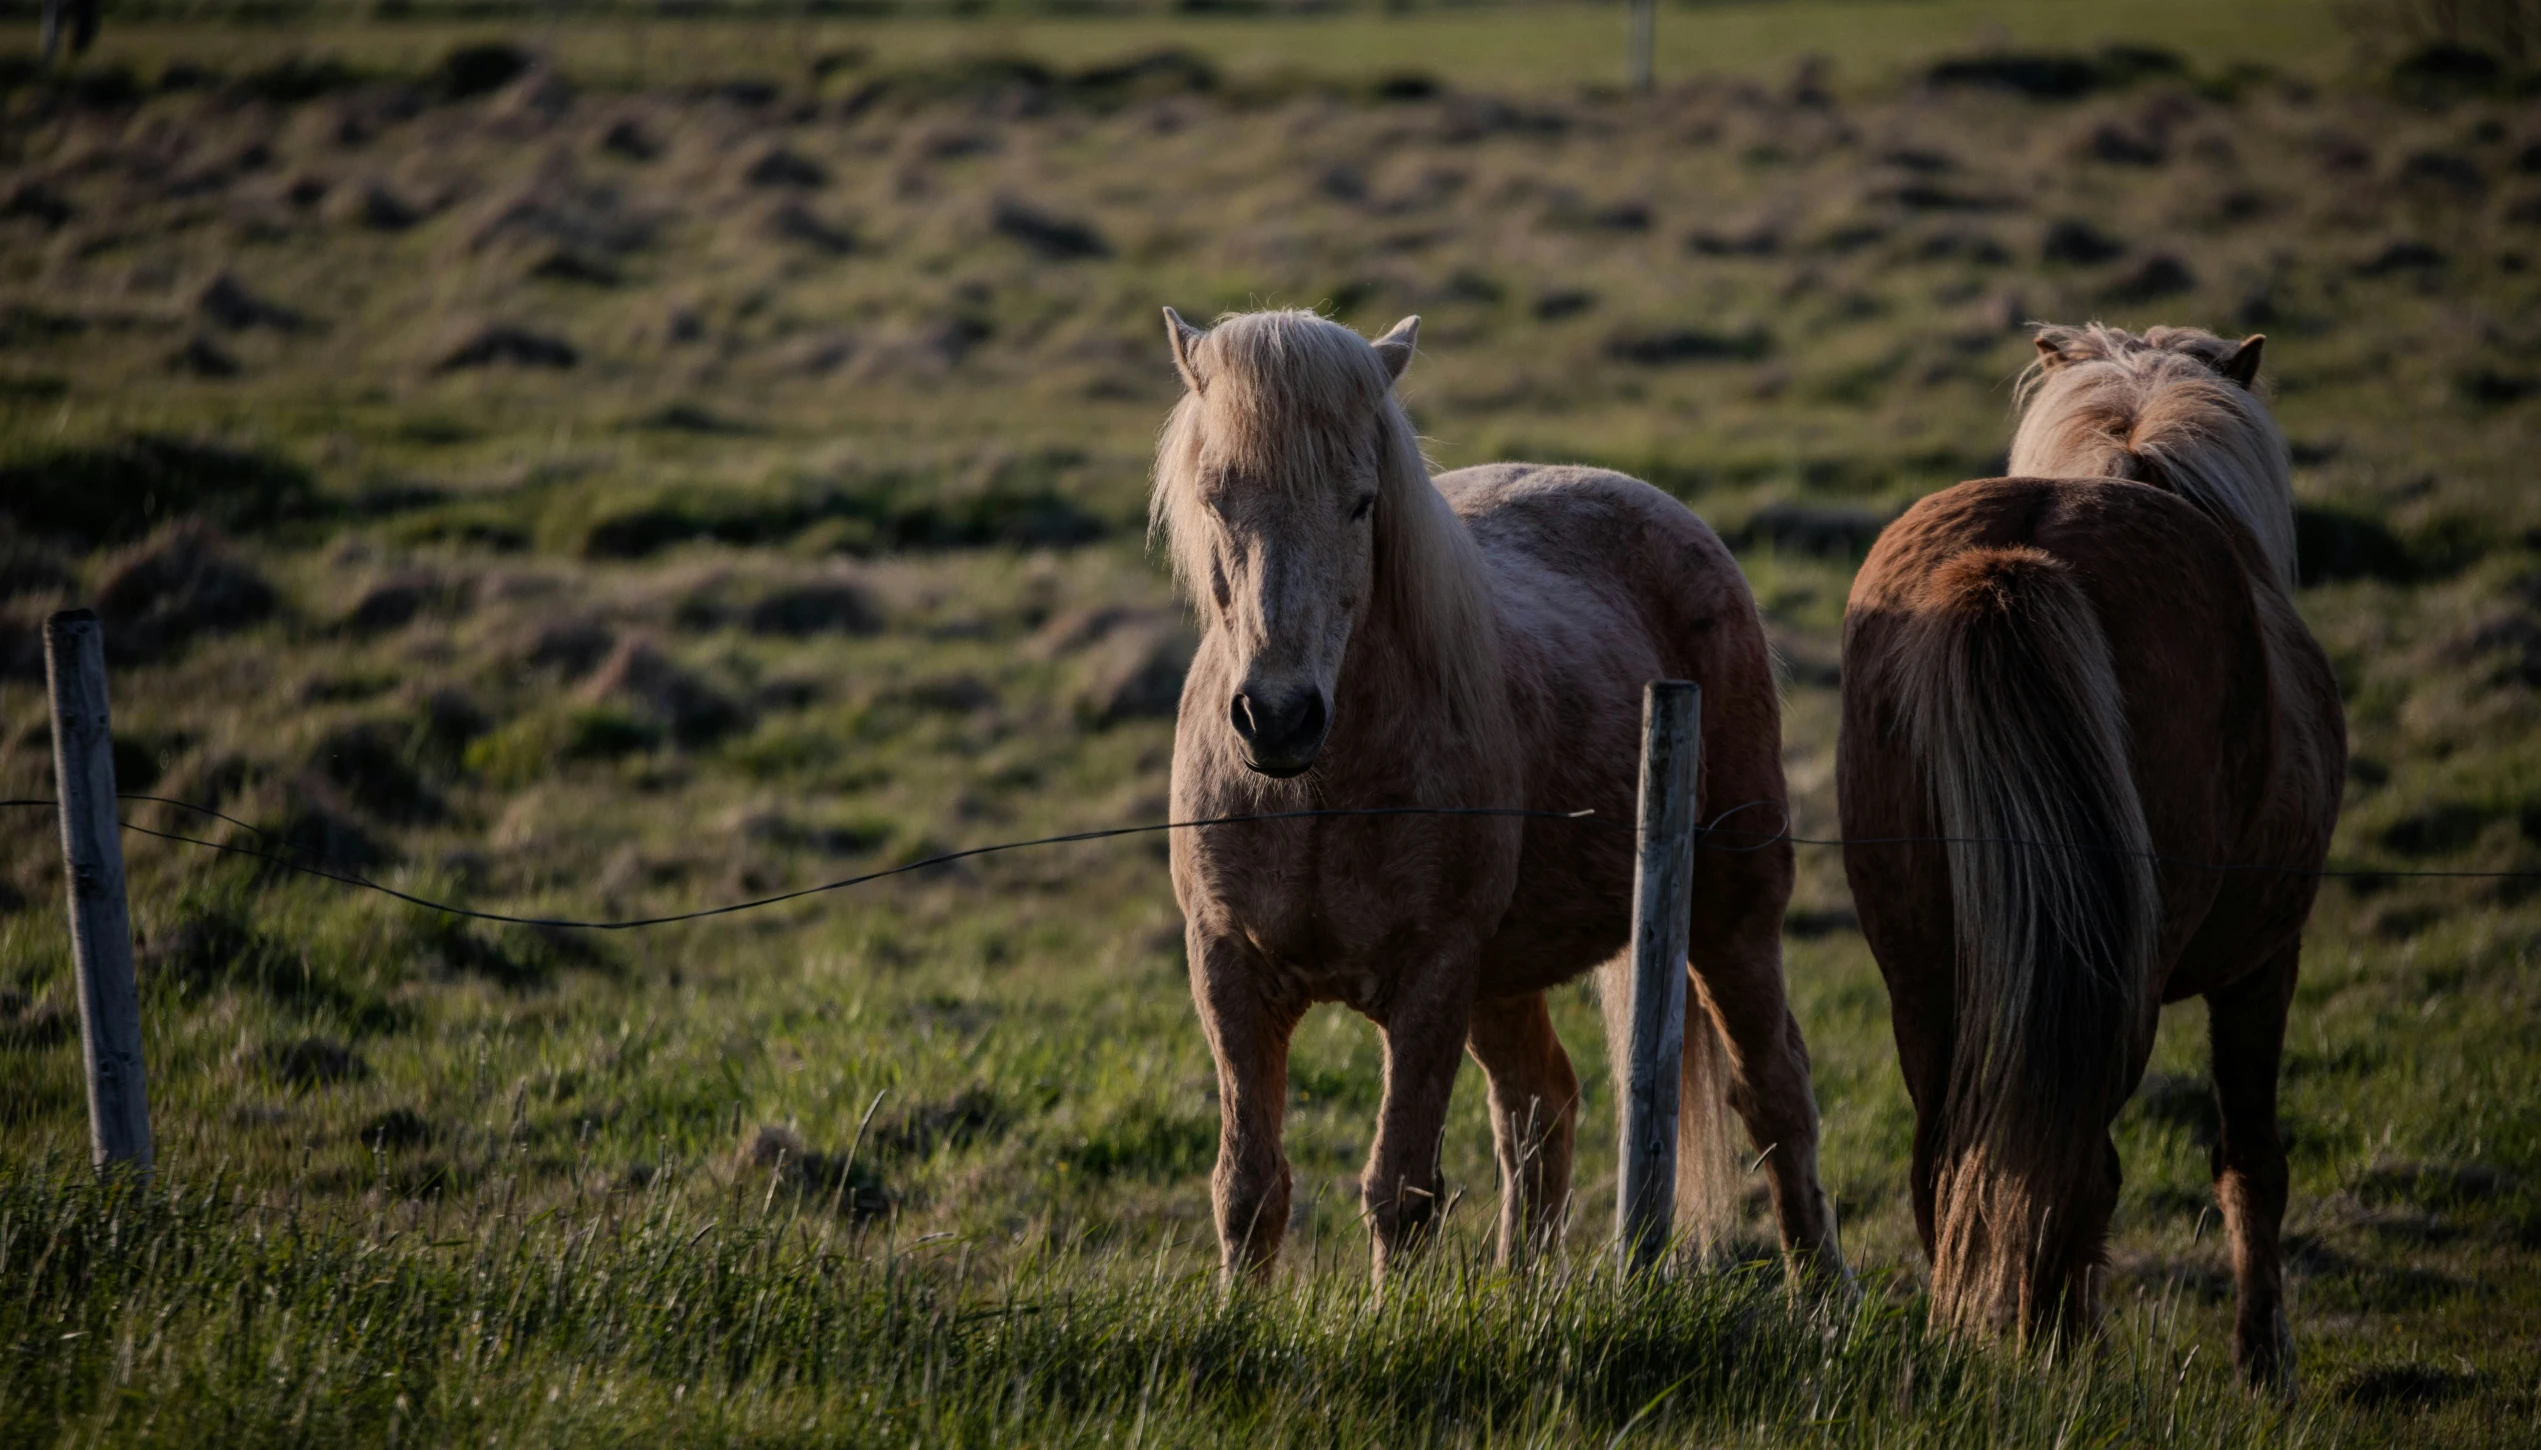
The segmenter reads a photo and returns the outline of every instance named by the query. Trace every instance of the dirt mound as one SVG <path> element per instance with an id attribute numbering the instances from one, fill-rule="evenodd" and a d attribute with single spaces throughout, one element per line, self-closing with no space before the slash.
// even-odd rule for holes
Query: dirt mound
<path id="1" fill-rule="evenodd" d="M 246 531 L 320 512 L 321 502 L 309 472 L 281 456 L 161 435 L 141 434 L 97 446 L 52 449 L 0 467 L 0 516 L 31 534 L 59 536 L 83 549 L 129 540 L 180 516 L 199 516 L 233 530 Z"/>
<path id="2" fill-rule="evenodd" d="M 614 699 L 631 704 L 666 727 L 674 740 L 685 747 L 708 744 L 746 724 L 745 708 L 669 658 L 647 640 L 629 639 L 621 641 L 579 692 L 587 703 L 600 703 Z"/>
<path id="3" fill-rule="evenodd" d="M 172 653 L 195 637 L 241 629 L 271 615 L 278 601 L 272 587 L 235 551 L 219 529 L 198 520 L 176 522 L 106 563 L 92 602 L 102 621 L 108 658 L 124 662 L 146 661 Z"/>
<path id="4" fill-rule="evenodd" d="M 0 680 L 16 679 L 42 681 L 46 673 L 40 612 L 12 609 L 0 614 Z"/>
<path id="5" fill-rule="evenodd" d="M 509 245 L 565 244 L 607 254 L 626 254 L 648 245 L 654 232 L 649 218 L 629 208 L 616 188 L 585 183 L 571 166 L 558 164 L 517 187 L 494 196 L 478 210 L 466 231 L 466 248 L 480 253 Z"/>
<path id="6" fill-rule="evenodd" d="M 303 1089 L 365 1078 L 371 1072 L 368 1064 L 348 1045 L 330 1038 L 310 1037 L 268 1044 L 255 1055 L 258 1066 L 269 1076 L 293 1088 Z"/>
<path id="7" fill-rule="evenodd" d="M 465 581 L 453 580 L 431 570 L 410 568 L 394 570 L 367 583 L 339 623 L 348 634 L 368 636 L 401 628 L 425 612 L 459 613 L 467 607 L 470 591 Z"/>
<path id="8" fill-rule="evenodd" d="M 35 220 L 49 229 L 58 229 L 77 215 L 77 209 L 57 192 L 39 182 L 30 179 L 18 183 L 0 198 L 0 220 L 25 218 Z"/>
<path id="9" fill-rule="evenodd" d="M 1961 87 L 2005 91 L 2038 101 L 2070 101 L 2099 91 L 2121 89 L 2146 79 L 2183 74 L 2186 63 L 2174 53 L 2144 46 L 2112 44 L 2095 53 L 1998 51 L 1936 60 L 1925 73 L 1928 83 L 1936 87 Z"/>
<path id="10" fill-rule="evenodd" d="M 534 668 L 554 671 L 570 680 L 587 675 L 609 656 L 618 643 L 615 633 L 606 623 L 591 618 L 569 618 L 551 621 L 539 627 L 520 652 L 523 661 Z"/>
<path id="11" fill-rule="evenodd" d="M 213 379 L 234 377 L 242 371 L 242 366 L 234 355 L 209 336 L 198 334 L 170 353 L 166 364 L 171 372 Z"/>
<path id="12" fill-rule="evenodd" d="M 1611 335 L 1605 346 L 1605 354 L 1613 360 L 1642 366 L 1657 367 L 1703 362 L 1760 360 L 1773 350 L 1772 336 L 1761 327 L 1752 326 L 1742 330 L 1724 331 L 1695 327 L 1626 328 Z"/>
<path id="13" fill-rule="evenodd" d="M 994 324 L 982 316 L 958 314 L 906 322 L 884 332 L 853 360 L 852 374 L 862 381 L 941 376 L 956 367 L 980 345 L 994 335 Z"/>
<path id="14" fill-rule="evenodd" d="M 580 363 L 580 353 L 571 343 L 561 338 L 512 324 L 495 323 L 481 327 L 447 350 L 435 364 L 435 372 L 447 372 L 506 364 L 517 366 L 569 369 Z"/>
<path id="15" fill-rule="evenodd" d="M 1111 255 L 1112 248 L 1107 239 L 1088 222 L 1050 213 L 1013 198 L 999 198 L 991 210 L 990 225 L 994 232 L 1022 244 L 1043 260 L 1058 261 L 1099 258 Z"/>
<path id="16" fill-rule="evenodd" d="M 2079 265 L 2092 265 L 2116 259 L 2128 250 L 2124 242 L 2108 235 L 2087 222 L 2076 219 L 2054 221 L 2044 232 L 2040 246 L 2040 257 L 2043 262 Z"/>
<path id="17" fill-rule="evenodd" d="M 429 88 L 443 100 L 456 101 L 496 92 L 530 70 L 536 59 L 523 48 L 503 41 L 462 45 L 448 52 L 426 81 Z"/>
<path id="18" fill-rule="evenodd" d="M 1075 702 L 1077 713 L 1091 724 L 1106 725 L 1137 718 L 1172 718 L 1178 711 L 1184 682 L 1196 645 L 1195 635 L 1177 611 L 1109 606 L 1059 615 L 1043 628 L 1027 646 L 1027 653 L 1045 659 L 1080 653 L 1084 657 Z"/>
<path id="19" fill-rule="evenodd" d="M 832 256 L 844 256 L 856 250 L 856 239 L 851 229 L 823 218 L 799 202 L 787 202 L 771 208 L 762 218 L 758 228 L 762 235 L 778 241 L 798 243 Z"/>
<path id="20" fill-rule="evenodd" d="M 0 989 L 0 1047 L 22 1050 L 41 1050 L 69 1041 L 77 1025 L 75 1010 L 50 997 L 36 997 L 15 988 Z"/>
<path id="21" fill-rule="evenodd" d="M 280 796 L 290 803 L 279 816 L 266 819 L 254 835 L 242 835 L 237 844 L 274 856 L 278 863 L 264 869 L 279 873 L 282 862 L 315 866 L 338 872 L 363 872 L 388 862 L 389 854 L 339 801 L 334 784 L 322 775 L 305 775 L 286 782 Z"/>
<path id="22" fill-rule="evenodd" d="M 820 633 L 870 634 L 882 628 L 885 614 L 870 590 L 852 579 L 834 578 L 775 589 L 751 605 L 743 617 L 744 626 L 756 634 L 802 636 Z"/>
<path id="23" fill-rule="evenodd" d="M 614 121 L 603 133 L 598 144 L 602 151 L 631 161 L 648 162 L 658 158 L 665 149 L 664 143 L 638 119 L 628 117 Z"/>
<path id="24" fill-rule="evenodd" d="M 2104 294 L 2112 303 L 2135 305 L 2163 299 L 2194 291 L 2198 280 L 2187 266 L 2177 258 L 2167 254 L 2157 254 L 2145 259 L 2141 264 L 2110 284 Z"/>
<path id="25" fill-rule="evenodd" d="M 812 189 L 825 186 L 829 179 L 829 172 L 818 163 L 782 145 L 768 149 L 749 165 L 743 173 L 744 180 L 754 187 Z"/>
<path id="26" fill-rule="evenodd" d="M 47 546 L 43 541 L 20 532 L 4 519 L 0 519 L 0 601 L 23 595 L 49 594 L 68 589 L 76 580 L 70 561 L 61 551 Z"/>
<path id="27" fill-rule="evenodd" d="M 270 301 L 253 292 L 232 273 L 224 271 L 216 275 L 198 295 L 196 307 L 206 321 L 227 330 L 241 331 L 259 327 L 283 332 L 296 331 L 306 324 L 303 316 L 293 309 Z"/>
<path id="28" fill-rule="evenodd" d="M 370 180 L 356 185 L 334 188 L 321 207 L 322 214 L 332 222 L 380 231 L 403 231 L 420 224 L 428 215 L 424 208 L 409 200 L 384 181 Z"/>
<path id="29" fill-rule="evenodd" d="M 577 98 L 577 90 L 561 73 L 543 66 L 534 66 L 496 94 L 488 104 L 487 115 L 495 121 L 514 123 L 513 130 L 523 125 L 535 127 L 561 120 L 570 113 Z"/>
<path id="30" fill-rule="evenodd" d="M 366 720 L 338 726 L 321 737 L 309 751 L 309 766 L 322 774 L 366 813 L 389 822 L 408 823 L 436 820 L 444 813 L 440 797 L 424 782 L 411 757 L 412 732 L 404 721 Z"/>

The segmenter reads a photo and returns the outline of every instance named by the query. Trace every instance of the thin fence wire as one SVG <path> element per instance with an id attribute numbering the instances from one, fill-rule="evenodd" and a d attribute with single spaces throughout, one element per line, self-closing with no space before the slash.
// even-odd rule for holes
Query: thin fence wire
<path id="1" fill-rule="evenodd" d="M 462 918 L 550 929 L 608 931 L 638 929 L 741 913 L 979 857 L 1027 849 L 1174 831 L 1313 819 L 1359 817 L 1498 817 L 1568 822 L 1631 832 L 1635 825 L 1585 810 L 1567 812 L 1523 807 L 1398 806 L 1300 809 L 1100 828 L 964 848 L 829 882 L 747 900 L 669 915 L 613 920 L 536 917 L 484 911 L 418 896 L 346 871 L 321 856 L 250 823 L 198 803 L 139 793 L 119 793 L 118 799 L 169 806 L 221 821 L 321 863 L 314 865 L 263 850 L 161 830 L 129 820 L 119 822 L 125 829 L 163 840 L 262 861 L 293 872 L 383 894 L 412 905 Z M 1784 803 L 1761 799 L 1730 808 L 1696 827 L 1697 849 L 1736 855 L 1766 849 L 1778 843 L 1819 848 L 1962 844 L 2142 855 L 2160 864 L 2201 871 L 2263 873 L 2333 879 L 2397 880 L 2402 879 L 2541 880 L 2541 870 L 2468 870 L 2343 867 L 2306 868 L 2267 863 L 2211 862 L 2096 843 L 2046 841 L 2004 837 L 1927 835 L 1861 838 L 1814 838 L 1793 834 Z M 1724 824 L 1736 816 L 1765 807 L 1777 810 L 1784 822 L 1778 830 L 1739 829 Z M 57 807 L 53 798 L 6 798 L 0 807 Z"/>

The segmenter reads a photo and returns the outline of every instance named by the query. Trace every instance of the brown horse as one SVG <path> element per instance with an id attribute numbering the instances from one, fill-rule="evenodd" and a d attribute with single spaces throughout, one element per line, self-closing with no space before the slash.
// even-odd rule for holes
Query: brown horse
<path id="1" fill-rule="evenodd" d="M 1342 1001 L 1378 1024 L 1385 1044 L 1383 1105 L 1361 1188 L 1378 1273 L 1423 1237 L 1440 1208 L 1440 1135 L 1462 1052 L 1485 1070 L 1503 1188 L 1499 1252 L 1510 1263 L 1555 1239 L 1567 1204 L 1578 1083 L 1549 1018 L 1544 992 L 1615 957 L 1627 940 L 1632 864 L 1633 819 L 1644 681 L 1675 676 L 1703 684 L 1702 800 L 1783 801 L 1775 685 L 1754 602 L 1727 548 L 1681 505 L 1644 483 L 1604 470 L 1502 464 L 1431 477 L 1392 386 L 1412 357 L 1416 317 L 1374 343 L 1307 311 L 1238 314 L 1203 334 L 1166 311 L 1171 350 L 1188 388 L 1159 441 L 1152 520 L 1205 629 L 1182 699 L 1171 784 L 1178 819 L 1309 809 L 1525 807 L 1597 813 L 1592 823 L 1485 815 L 1355 815 L 1222 826 L 1175 835 L 1171 858 L 1196 1002 L 1217 1062 L 1223 1130 L 1212 1189 L 1226 1274 L 1267 1274 L 1291 1219 L 1290 1172 L 1281 1149 L 1290 1034 L 1312 1003 Z M 1731 1172 L 1703 1151 L 1730 1106 L 1764 1150 L 1785 1249 L 1840 1273 L 1835 1225 L 1816 1176 L 1817 1122 L 1804 1043 L 1786 1005 L 1778 937 L 1793 870 L 1785 847 L 1700 856 L 1695 884 L 1679 1198 L 1722 1201 Z"/>
<path id="2" fill-rule="evenodd" d="M 2341 797 L 2346 737 L 2329 663 L 2288 602 L 2294 576 L 2292 503 L 2283 438 L 2252 391 L 2263 337 L 2235 344 L 2196 330 L 2157 327 L 2141 337 L 2096 326 L 2043 329 L 2007 478 L 1965 483 L 1924 499 L 1884 533 L 1857 577 L 1847 611 L 1838 781 L 1848 878 L 1891 995 L 1894 1031 L 1917 1117 L 1912 1166 L 1915 1206 L 1943 1322 L 2051 1335 L 2089 1327 L 2121 1170 L 2106 1130 L 2143 1075 L 2163 1002 L 2205 997 L 2221 1130 L 2211 1159 L 2237 1279 L 2236 1362 L 2255 1383 L 2291 1383 L 2278 1239 L 2288 1177 L 2276 1120 L 2276 1072 L 2301 938 Z"/>

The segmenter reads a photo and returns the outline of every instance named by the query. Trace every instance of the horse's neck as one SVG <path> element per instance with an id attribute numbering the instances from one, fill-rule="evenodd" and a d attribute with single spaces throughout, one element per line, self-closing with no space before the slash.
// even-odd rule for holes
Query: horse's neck
<path id="1" fill-rule="evenodd" d="M 1373 607 L 1354 629 L 1336 686 L 1335 730 L 1318 773 L 1329 794 L 1399 799 L 1407 794 L 1426 797 L 1454 779 L 1491 771 L 1493 762 L 1474 758 L 1479 754 L 1494 756 L 1506 749 L 1508 731 L 1492 722 L 1468 721 L 1448 698 L 1421 621 L 1401 617 L 1393 607 Z"/>

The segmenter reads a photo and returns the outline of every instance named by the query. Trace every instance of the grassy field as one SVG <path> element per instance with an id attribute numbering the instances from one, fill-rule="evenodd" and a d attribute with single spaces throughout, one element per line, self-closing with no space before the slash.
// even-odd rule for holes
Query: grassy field
<path id="1" fill-rule="evenodd" d="M 808 56 L 854 49 L 889 67 L 989 54 L 1023 55 L 1061 66 L 1099 65 L 1163 45 L 1190 50 L 1242 81 L 1302 75 L 1363 80 L 1402 70 L 1429 71 L 1469 86 L 1619 85 L 1624 81 L 1623 18 L 1616 7 L 1543 3 L 1447 10 L 1367 6 L 1290 16 L 1061 15 L 992 9 L 977 16 L 856 21 L 800 14 L 765 20 L 566 16 L 513 29 L 579 77 L 617 87 L 728 80 L 739 74 L 796 81 Z M 1667 8 L 1655 27 L 1655 64 L 1663 77 L 1782 74 L 1799 55 L 1819 55 L 1843 72 L 1884 79 L 1937 56 L 1997 45 L 2087 47 L 2154 36 L 2215 66 L 2248 60 L 2342 71 L 2352 62 L 2350 38 L 2321 0 L 2251 0 L 2228 8 L 2177 0 L 1819 0 L 1799 5 L 1750 1 Z M 338 55 L 351 62 L 412 73 L 435 65 L 451 46 L 484 37 L 486 23 L 436 17 L 428 4 L 409 22 L 392 26 L 311 19 L 287 30 L 179 28 L 151 22 L 107 27 L 98 57 L 146 65 L 179 51 L 203 64 L 255 65 L 286 45 Z"/>
<path id="2" fill-rule="evenodd" d="M 1733 539 L 1788 663 L 1787 758 L 1802 832 L 1831 836 L 1836 634 L 1853 561 L 1902 504 L 2000 465 L 2028 318 L 2261 330 L 2303 497 L 2304 609 L 2339 666 L 2356 754 L 2338 861 L 2378 867 L 2541 868 L 2540 119 L 2529 79 L 2404 66 L 2350 45 L 2325 5 L 1790 3 L 1666 11 L 1657 95 L 1622 95 L 1612 11 L 1533 9 L 1391 17 L 110 27 L 98 53 L 61 78 L 0 61 L 0 797 L 51 794 L 38 626 L 76 601 L 107 617 L 123 787 L 202 803 L 406 890 L 510 913 L 639 914 L 723 902 L 999 839 L 1159 819 L 1187 626 L 1142 542 L 1146 449 L 1176 390 L 1156 311 L 1319 304 L 1364 330 L 1425 316 L 1407 397 L 1442 466 L 1513 456 L 1610 462 L 1661 482 Z M 146 1194 L 89 1182 L 59 859 L 45 812 L 22 811 L 0 847 L 0 1442 L 833 1443 L 2531 1445 L 2541 1413 L 2541 904 L 2515 882 L 2351 880 L 2323 893 L 2285 1067 L 2300 1400 L 2251 1404 L 2224 1369 L 2229 1285 L 2206 1185 L 2201 1010 L 2180 1007 L 2127 1118 L 2114 1324 L 2098 1351 L 2046 1366 L 1925 1337 L 1887 1006 L 1829 852 L 1803 852 L 1788 963 L 1828 1128 L 1824 1164 L 1871 1291 L 1859 1312 L 1786 1302 L 1773 1268 L 1619 1285 L 1599 1265 L 1612 1207 L 1611 1093 L 1587 993 L 1556 1004 L 1590 1098 L 1568 1262 L 1520 1283 L 1484 1267 L 1495 1186 L 1478 1079 L 1460 1081 L 1447 1165 L 1461 1196 L 1431 1270 L 1374 1304 L 1354 1192 L 1379 1093 L 1374 1029 L 1329 1007 L 1299 1037 L 1289 1145 L 1303 1191 L 1289 1270 L 1268 1292 L 1218 1297 L 1205 1194 L 1216 1106 L 1156 837 L 1000 856 L 726 920 L 608 935 L 477 926 L 150 835 L 127 836 L 162 1172 Z M 135 824 L 246 846 L 248 830 L 141 804 Z"/>

